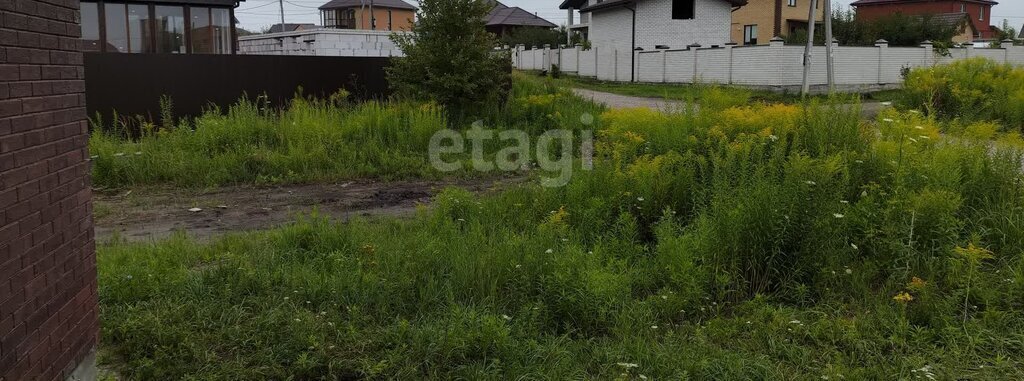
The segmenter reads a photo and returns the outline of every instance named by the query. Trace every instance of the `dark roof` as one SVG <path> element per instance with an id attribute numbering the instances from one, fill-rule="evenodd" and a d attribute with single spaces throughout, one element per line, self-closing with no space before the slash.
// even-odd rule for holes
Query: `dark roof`
<path id="1" fill-rule="evenodd" d="M 970 26 L 972 30 L 976 30 L 969 14 L 967 13 L 942 13 L 930 15 L 930 21 L 945 27 L 954 27 L 962 25 Z M 925 15 L 919 15 L 919 19 Z"/>
<path id="2" fill-rule="evenodd" d="M 285 26 L 284 30 L 288 32 L 295 31 L 301 28 L 315 28 L 317 24 L 307 23 L 284 23 Z M 268 33 L 276 33 L 281 32 L 281 24 L 273 24 L 268 31 Z"/>
<path id="3" fill-rule="evenodd" d="M 633 4 L 637 1 L 635 0 L 606 0 L 606 1 L 589 6 L 583 7 L 579 12 L 590 12 L 605 9 Z M 748 0 L 722 0 L 729 2 L 733 6 L 743 6 L 748 4 Z"/>
<path id="4" fill-rule="evenodd" d="M 496 26 L 500 25 L 507 26 L 527 26 L 551 28 L 558 26 L 534 14 L 517 7 L 508 7 L 501 3 L 496 1 L 494 7 L 488 15 L 486 25 L 489 26 Z"/>
<path id="5" fill-rule="evenodd" d="M 332 0 L 327 3 L 319 7 L 319 9 L 334 9 L 358 7 L 370 5 L 370 0 Z M 373 0 L 373 6 L 379 8 L 406 9 L 415 10 L 418 9 L 414 6 L 401 0 Z"/>
<path id="6" fill-rule="evenodd" d="M 575 9 L 579 9 L 586 4 L 586 0 L 564 0 L 559 7 L 561 9 L 568 9 L 570 8 Z"/>
<path id="7" fill-rule="evenodd" d="M 859 0 L 852 3 L 851 6 L 875 5 L 888 4 L 911 3 L 917 2 L 938 1 L 950 1 L 948 0 Z M 993 5 L 997 5 L 998 2 L 990 0 L 965 0 L 963 1 Z"/>

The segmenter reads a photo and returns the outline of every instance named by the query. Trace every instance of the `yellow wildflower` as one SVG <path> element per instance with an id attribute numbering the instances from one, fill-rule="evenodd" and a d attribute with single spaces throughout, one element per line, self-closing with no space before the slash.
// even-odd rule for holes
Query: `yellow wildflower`
<path id="1" fill-rule="evenodd" d="M 912 291 L 921 291 L 927 286 L 927 282 L 915 276 L 911 279 L 910 283 L 906 286 Z"/>
<path id="2" fill-rule="evenodd" d="M 892 298 L 896 301 L 904 304 L 908 303 L 914 299 L 909 293 L 905 292 L 901 292 L 899 293 Z"/>

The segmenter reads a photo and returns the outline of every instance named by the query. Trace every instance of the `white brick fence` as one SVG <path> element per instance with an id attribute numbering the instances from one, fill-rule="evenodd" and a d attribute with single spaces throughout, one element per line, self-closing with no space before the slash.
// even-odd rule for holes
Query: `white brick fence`
<path id="1" fill-rule="evenodd" d="M 738 46 L 728 45 L 719 47 L 660 50 L 632 52 L 636 55 L 633 75 L 637 82 L 684 83 L 712 83 L 786 89 L 797 89 L 802 83 L 804 46 L 787 46 L 778 38 L 766 46 Z M 1005 43 L 999 48 L 951 48 L 949 57 L 935 54 L 931 44 L 926 43 L 918 47 L 890 47 L 883 41 L 872 47 L 836 46 L 834 50 L 836 85 L 842 90 L 869 89 L 888 87 L 902 83 L 902 68 L 936 65 L 970 57 L 985 57 L 1001 62 L 1024 65 L 1024 47 Z M 610 81 L 630 81 L 631 52 L 598 48 L 584 50 L 579 46 L 568 48 L 546 48 L 525 50 L 521 45 L 512 52 L 513 65 L 522 70 L 548 70 L 555 64 L 563 72 Z M 815 46 L 812 52 L 811 83 L 818 86 L 827 84 L 825 60 L 827 49 L 823 46 Z"/>
<path id="2" fill-rule="evenodd" d="M 272 55 L 350 56 L 364 56 L 378 57 L 403 56 L 402 52 L 390 39 L 390 35 L 394 32 L 385 31 L 351 30 L 323 28 L 291 32 L 263 34 L 238 37 L 239 54 Z"/>

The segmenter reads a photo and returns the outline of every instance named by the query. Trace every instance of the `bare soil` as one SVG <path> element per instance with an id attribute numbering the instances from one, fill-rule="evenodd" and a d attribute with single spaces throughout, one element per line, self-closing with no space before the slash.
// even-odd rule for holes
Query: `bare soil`
<path id="1" fill-rule="evenodd" d="M 243 186 L 224 187 L 203 191 L 162 188 L 150 188 L 109 192 L 97 191 L 94 197 L 96 240 L 101 243 L 116 237 L 128 241 L 141 241 L 164 238 L 178 231 L 184 231 L 190 236 L 202 240 L 228 233 L 272 228 L 295 220 L 296 216 L 316 211 L 319 215 L 346 222 L 352 216 L 412 216 L 418 205 L 427 205 L 433 196 L 447 187 L 459 187 L 475 192 L 488 192 L 526 181 L 521 177 L 459 180 L 374 182 L 376 181 L 357 181 L 329 184 L 294 185 L 265 187 Z"/>

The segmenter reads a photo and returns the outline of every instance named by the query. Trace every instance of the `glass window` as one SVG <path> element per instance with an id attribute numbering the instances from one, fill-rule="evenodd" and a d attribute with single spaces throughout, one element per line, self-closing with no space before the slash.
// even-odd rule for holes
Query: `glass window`
<path id="1" fill-rule="evenodd" d="M 757 25 L 748 25 L 744 27 L 744 45 L 756 45 L 758 37 Z"/>
<path id="2" fill-rule="evenodd" d="M 190 7 L 190 14 L 191 18 L 190 25 L 190 36 L 192 53 L 214 53 L 212 37 L 212 32 L 210 26 L 210 8 L 202 7 Z"/>
<path id="3" fill-rule="evenodd" d="M 979 19 L 980 21 L 984 21 L 985 19 L 986 6 L 982 5 L 980 8 L 980 12 Z"/>
<path id="4" fill-rule="evenodd" d="M 213 41 L 213 53 L 220 54 L 229 54 L 233 53 L 232 22 L 229 9 L 223 8 L 212 8 L 211 13 Z"/>
<path id="5" fill-rule="evenodd" d="M 156 34 L 156 53 L 186 53 L 184 30 L 184 15 L 183 8 L 179 6 L 161 6 L 155 6 Z"/>
<path id="6" fill-rule="evenodd" d="M 83 50 L 89 52 L 101 51 L 101 46 L 99 24 L 99 11 L 97 3 L 85 2 L 80 2 L 82 38 L 83 40 Z"/>
<path id="7" fill-rule="evenodd" d="M 111 52 L 129 52 L 126 10 L 125 4 L 107 3 L 104 6 L 106 34 L 106 51 Z"/>
<path id="8" fill-rule="evenodd" d="M 788 0 L 788 6 L 792 7 L 796 7 L 797 5 L 797 0 Z"/>
<path id="9" fill-rule="evenodd" d="M 132 53 L 141 53 L 150 51 L 151 39 L 149 10 L 147 5 L 137 4 L 129 4 L 127 7 L 128 45 L 128 51 Z"/>
<path id="10" fill-rule="evenodd" d="M 672 19 L 694 19 L 695 9 L 695 0 L 672 0 Z"/>

